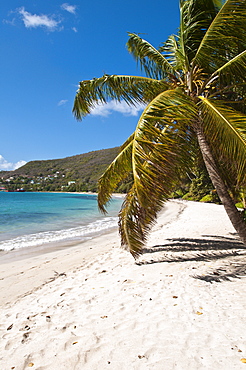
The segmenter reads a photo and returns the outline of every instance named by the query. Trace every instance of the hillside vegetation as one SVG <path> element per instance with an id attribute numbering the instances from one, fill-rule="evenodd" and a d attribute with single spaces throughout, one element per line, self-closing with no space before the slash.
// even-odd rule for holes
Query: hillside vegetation
<path id="1" fill-rule="evenodd" d="M 114 160 L 119 151 L 118 147 L 113 148 L 100 150 L 61 159 L 31 161 L 14 171 L 4 171 L 0 172 L 1 182 L 1 186 L 5 187 L 9 190 L 16 190 L 22 188 L 29 191 L 97 191 L 97 182 L 99 178 L 106 169 L 109 164 Z"/>

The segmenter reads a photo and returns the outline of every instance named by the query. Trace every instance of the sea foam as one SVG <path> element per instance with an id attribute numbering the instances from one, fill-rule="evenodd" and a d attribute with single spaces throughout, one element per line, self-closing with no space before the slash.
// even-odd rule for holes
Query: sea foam
<path id="1" fill-rule="evenodd" d="M 117 217 L 107 217 L 100 220 L 97 220 L 88 224 L 88 225 L 65 229 L 57 231 L 50 231 L 37 233 L 21 236 L 11 239 L 0 242 L 0 250 L 5 251 L 9 251 L 22 248 L 39 246 L 50 243 L 55 242 L 63 242 L 77 240 L 81 242 L 98 235 L 103 232 L 116 227 L 118 221 Z"/>

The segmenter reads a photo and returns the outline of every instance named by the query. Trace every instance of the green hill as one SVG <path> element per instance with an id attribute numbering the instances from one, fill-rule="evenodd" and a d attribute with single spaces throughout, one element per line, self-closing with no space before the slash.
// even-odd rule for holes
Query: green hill
<path id="1" fill-rule="evenodd" d="M 15 190 L 21 188 L 25 190 L 32 191 L 96 191 L 97 187 L 97 182 L 100 177 L 108 166 L 114 159 L 119 151 L 119 147 L 114 148 L 99 150 L 66 158 L 50 160 L 40 160 L 28 162 L 28 163 L 14 171 L 0 171 L 1 185 L 10 190 Z"/>

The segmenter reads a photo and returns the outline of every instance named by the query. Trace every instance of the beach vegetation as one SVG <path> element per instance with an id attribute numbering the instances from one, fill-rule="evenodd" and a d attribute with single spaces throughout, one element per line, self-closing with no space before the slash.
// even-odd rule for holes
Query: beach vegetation
<path id="1" fill-rule="evenodd" d="M 246 187 L 246 63 L 246 0 L 180 0 L 180 27 L 176 34 L 170 36 L 163 44 L 156 48 L 137 34 L 130 32 L 127 47 L 146 76 L 108 75 L 80 82 L 74 103 L 73 112 L 76 118 L 80 120 L 92 111 L 97 104 L 105 103 L 109 100 L 124 101 L 130 105 L 145 104 L 145 108 L 138 121 L 135 130 L 122 146 L 120 152 L 99 180 L 98 201 L 100 209 L 104 212 L 114 190 L 131 173 L 133 177 L 133 183 L 128 192 L 119 215 L 119 226 L 122 244 L 126 246 L 135 258 L 141 253 L 151 227 L 164 204 L 183 177 L 193 168 L 198 156 L 202 157 L 205 166 L 214 188 L 241 240 L 246 244 L 246 223 L 235 205 L 237 191 Z"/>
<path id="2" fill-rule="evenodd" d="M 202 159 L 199 155 L 194 166 L 191 170 L 188 177 L 190 181 L 188 183 L 188 192 L 186 192 L 182 198 L 186 200 L 200 201 L 209 202 L 219 203 L 219 199 L 207 171 Z"/>

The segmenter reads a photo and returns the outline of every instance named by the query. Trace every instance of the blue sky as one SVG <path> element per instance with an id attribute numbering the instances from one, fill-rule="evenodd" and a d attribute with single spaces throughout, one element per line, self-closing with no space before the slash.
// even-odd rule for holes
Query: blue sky
<path id="1" fill-rule="evenodd" d="M 36 160 L 60 158 L 121 145 L 134 130 L 141 110 L 131 109 L 125 105 L 117 105 L 113 102 L 106 106 L 97 108 L 92 115 L 88 116 L 81 122 L 76 121 L 72 114 L 73 102 L 79 81 L 101 76 L 105 73 L 135 75 L 140 73 L 133 58 L 126 50 L 127 32 L 136 32 L 157 47 L 171 34 L 177 32 L 179 18 L 178 1 L 156 0 L 149 1 L 135 0 L 118 1 L 114 0 L 76 1 L 66 2 L 55 0 L 9 0 L 1 3 L 0 16 L 1 37 L 0 46 L 2 56 L 0 60 L 1 80 L 0 97 L 1 101 L 0 118 L 1 125 L 0 170 L 11 170 L 31 160 Z"/>

